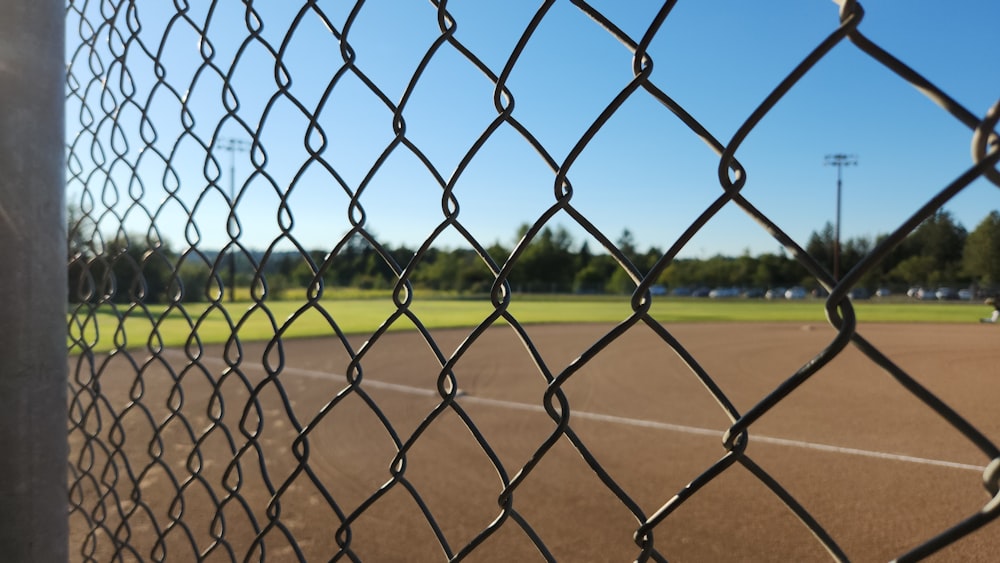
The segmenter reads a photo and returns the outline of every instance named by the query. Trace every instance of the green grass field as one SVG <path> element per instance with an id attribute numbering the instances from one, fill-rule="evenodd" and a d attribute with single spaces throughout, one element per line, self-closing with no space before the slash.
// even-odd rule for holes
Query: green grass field
<path id="1" fill-rule="evenodd" d="M 68 340 L 71 352 L 79 352 L 81 340 L 100 352 L 118 347 L 135 348 L 184 345 L 189 339 L 196 338 L 205 344 L 226 342 L 235 329 L 242 341 L 267 340 L 281 329 L 285 338 L 313 337 L 333 334 L 334 323 L 344 334 L 369 334 L 388 321 L 396 310 L 389 294 L 370 297 L 333 298 L 319 302 L 317 306 L 305 306 L 303 301 L 269 301 L 260 305 L 247 301 L 213 307 L 208 304 L 186 304 L 181 307 L 151 306 L 145 308 L 105 305 L 92 309 L 88 306 L 70 305 Z M 823 300 L 813 299 L 797 301 L 728 300 L 656 298 L 650 312 L 654 318 L 664 323 L 719 322 L 826 322 Z M 632 311 L 625 297 L 569 297 L 515 296 L 508 310 L 520 323 L 615 323 L 626 319 Z M 873 300 L 854 303 L 859 322 L 897 323 L 970 323 L 989 313 L 989 308 L 979 303 L 894 301 L 882 302 Z M 480 299 L 415 298 L 410 310 L 424 327 L 431 329 L 475 326 L 485 321 L 493 311 L 490 301 Z M 388 330 L 412 330 L 416 327 L 410 319 L 401 317 L 393 321 Z"/>

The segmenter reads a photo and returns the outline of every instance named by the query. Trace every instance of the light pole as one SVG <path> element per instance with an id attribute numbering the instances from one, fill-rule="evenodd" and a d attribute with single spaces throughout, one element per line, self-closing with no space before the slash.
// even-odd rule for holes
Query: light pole
<path id="1" fill-rule="evenodd" d="M 841 206 L 842 168 L 845 166 L 857 165 L 857 159 L 856 155 L 849 155 L 841 153 L 826 155 L 825 160 L 825 165 L 830 166 L 835 166 L 837 170 L 836 216 L 835 225 L 833 257 L 833 276 L 835 281 L 839 281 L 840 275 L 840 240 Z"/>
<path id="2" fill-rule="evenodd" d="M 230 152 L 230 177 L 229 196 L 231 209 L 229 219 L 229 221 L 235 221 L 235 152 L 247 152 L 251 145 L 247 142 L 239 139 L 231 138 L 221 138 L 219 143 L 216 147 L 216 149 Z M 228 258 L 228 273 L 229 299 L 230 303 L 235 302 L 235 284 L 236 262 L 235 249 L 231 249 Z"/>

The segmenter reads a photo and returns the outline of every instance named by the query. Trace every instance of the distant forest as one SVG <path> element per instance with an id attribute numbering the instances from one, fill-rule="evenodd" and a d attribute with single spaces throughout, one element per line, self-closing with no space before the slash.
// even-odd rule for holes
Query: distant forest
<path id="1" fill-rule="evenodd" d="M 416 249 L 403 246 L 377 248 L 358 233 L 336 248 L 303 252 L 238 252 L 234 255 L 190 249 L 178 251 L 167 241 L 131 235 L 101 241 L 74 210 L 70 210 L 69 265 L 69 300 L 74 301 L 100 301 L 160 303 L 175 301 L 210 301 L 220 299 L 229 286 L 230 256 L 233 260 L 236 287 L 255 287 L 257 294 L 279 299 L 284 290 L 325 287 L 392 288 L 398 279 L 390 260 L 400 269 L 411 268 L 407 275 L 414 288 L 468 295 L 488 294 L 495 279 L 481 256 L 471 249 L 445 250 L 431 247 L 412 265 Z M 935 287 L 940 286 L 990 288 L 1000 287 L 1000 212 L 993 211 L 970 233 L 946 211 L 940 211 L 925 221 L 859 282 L 861 287 L 902 291 L 911 286 Z M 564 227 L 543 228 L 519 257 L 508 278 L 514 292 L 553 293 L 626 294 L 636 286 L 612 256 L 591 241 L 575 241 Z M 666 288 L 724 287 L 759 288 L 801 286 L 811 291 L 820 285 L 794 258 L 784 253 L 675 259 L 654 280 Z M 661 248 L 638 249 L 629 230 L 625 230 L 614 244 L 644 276 L 662 256 Z M 809 237 L 804 249 L 829 271 L 833 271 L 834 228 L 829 223 Z M 847 273 L 885 237 L 851 238 L 841 241 L 840 272 Z M 502 268 L 513 248 L 497 243 L 483 249 Z M 516 241 L 528 230 L 524 224 L 517 233 Z"/>

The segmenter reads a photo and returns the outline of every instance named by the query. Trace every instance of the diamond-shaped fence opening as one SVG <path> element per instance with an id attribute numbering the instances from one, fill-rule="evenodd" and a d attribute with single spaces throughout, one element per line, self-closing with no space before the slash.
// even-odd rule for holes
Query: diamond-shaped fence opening
<path id="1" fill-rule="evenodd" d="M 996 518 L 1000 452 L 988 395 L 954 390 L 994 373 L 995 358 L 956 369 L 954 354 L 981 354 L 987 338 L 912 333 L 931 355 L 922 357 L 877 324 L 863 331 L 850 295 L 948 202 L 997 179 L 996 110 L 969 109 L 866 34 L 865 12 L 855 1 L 803 11 L 801 30 L 766 26 L 748 35 L 802 48 L 787 69 L 762 60 L 751 88 L 740 85 L 756 72 L 732 43 L 720 42 L 683 1 L 657 7 L 578 2 L 479 6 L 441 2 L 172 3 L 69 0 L 66 12 L 67 193 L 69 204 L 69 497 L 73 561 L 189 560 L 574 560 L 919 559 L 942 550 L 969 559 L 998 548 L 978 531 Z M 785 109 L 829 75 L 862 84 L 873 76 L 929 98 L 917 119 L 947 120 L 972 138 L 973 161 L 905 203 L 909 211 L 842 273 L 808 248 L 799 220 L 762 185 L 782 177 L 762 166 L 782 135 L 804 137 Z M 814 320 L 800 324 L 684 324 L 681 311 L 663 308 L 658 280 L 737 214 L 742 218 L 733 239 L 767 236 L 796 277 L 822 289 Z M 627 297 L 572 301 L 560 325 L 529 294 L 610 288 Z M 451 319 L 445 294 L 474 293 L 472 318 Z M 643 255 L 629 229 L 659 224 L 659 245 Z M 844 69 L 846 51 L 853 53 L 857 76 Z M 731 70 L 732 97 L 717 84 Z M 805 196 L 791 205 L 833 206 Z M 518 236 L 511 245 L 494 236 L 498 229 Z M 752 108 L 745 100 L 758 89 L 766 93 Z M 596 316 L 615 323 L 574 324 Z"/>

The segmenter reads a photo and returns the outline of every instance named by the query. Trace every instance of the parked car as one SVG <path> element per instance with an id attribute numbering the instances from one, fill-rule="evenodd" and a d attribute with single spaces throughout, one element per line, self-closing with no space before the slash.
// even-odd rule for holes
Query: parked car
<path id="1" fill-rule="evenodd" d="M 957 294 L 959 299 L 962 300 L 968 301 L 973 299 L 974 295 L 973 291 L 969 289 L 960 289 Z"/>
<path id="2" fill-rule="evenodd" d="M 715 288 L 710 291 L 708 295 L 711 298 L 728 298 L 735 297 L 739 296 L 740 292 L 738 288 Z"/>
<path id="3" fill-rule="evenodd" d="M 664 285 L 657 284 L 650 287 L 650 294 L 654 296 L 660 296 L 667 295 L 667 289 Z"/>
<path id="4" fill-rule="evenodd" d="M 796 286 L 786 290 L 784 294 L 786 299 L 803 299 L 807 296 L 807 292 L 803 287 Z"/>
<path id="5" fill-rule="evenodd" d="M 764 297 L 767 299 L 779 299 L 783 298 L 786 290 L 780 287 L 778 288 L 774 288 L 768 289 L 765 293 Z"/>
<path id="6" fill-rule="evenodd" d="M 934 296 L 939 300 L 949 300 L 957 298 L 957 296 L 954 290 L 950 288 L 946 287 L 940 287 L 935 291 Z"/>
<path id="7" fill-rule="evenodd" d="M 864 288 L 859 287 L 857 288 L 852 288 L 848 293 L 848 297 L 853 300 L 861 300 L 870 298 L 870 292 Z"/>
<path id="8" fill-rule="evenodd" d="M 882 287 L 877 289 L 875 295 L 880 298 L 889 297 L 892 293 L 890 289 Z"/>

